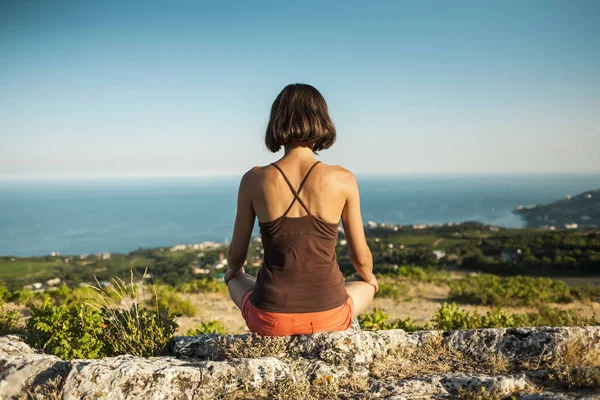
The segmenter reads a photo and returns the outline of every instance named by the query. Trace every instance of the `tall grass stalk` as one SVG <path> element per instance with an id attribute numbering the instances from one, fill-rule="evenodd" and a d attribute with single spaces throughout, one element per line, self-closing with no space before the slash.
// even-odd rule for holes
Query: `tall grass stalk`
<path id="1" fill-rule="evenodd" d="M 143 274 L 139 283 L 135 282 L 134 273 L 130 269 L 130 281 L 126 282 L 118 277 L 113 278 L 114 286 L 104 289 L 95 276 L 97 286 L 93 286 L 96 295 L 93 301 L 87 304 L 104 314 L 105 320 L 104 326 L 109 355 L 128 354 L 139 356 L 152 356 L 164 354 L 171 339 L 177 328 L 175 319 L 178 315 L 160 307 L 156 285 L 152 285 L 154 294 L 155 303 L 151 309 L 145 306 L 146 289 L 144 283 L 147 273 L 147 268 Z"/>

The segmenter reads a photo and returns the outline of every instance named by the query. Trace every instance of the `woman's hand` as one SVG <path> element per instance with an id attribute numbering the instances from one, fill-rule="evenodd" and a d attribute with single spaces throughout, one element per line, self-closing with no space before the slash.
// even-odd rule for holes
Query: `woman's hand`
<path id="1" fill-rule="evenodd" d="M 373 274 L 371 278 L 369 280 L 365 280 L 365 282 L 371 285 L 375 288 L 375 293 L 377 293 L 379 289 L 378 284 L 377 278 L 376 278 L 374 274 Z"/>
<path id="2" fill-rule="evenodd" d="M 377 279 L 375 275 L 371 273 L 366 279 L 357 272 L 356 271 L 354 275 L 362 280 L 367 283 L 373 286 L 375 290 L 375 293 L 377 293 L 379 289 Z"/>
<path id="3" fill-rule="evenodd" d="M 224 279 L 224 281 L 227 285 L 229 281 L 242 273 L 244 273 L 245 272 L 243 267 L 241 267 L 241 269 L 236 272 L 235 273 L 232 269 L 228 269 L 225 274 Z"/>

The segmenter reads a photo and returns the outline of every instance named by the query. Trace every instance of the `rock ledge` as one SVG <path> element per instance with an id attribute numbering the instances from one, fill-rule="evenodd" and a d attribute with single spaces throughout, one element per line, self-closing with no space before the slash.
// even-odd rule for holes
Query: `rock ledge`
<path id="1" fill-rule="evenodd" d="M 339 398 L 389 398 L 400 399 L 487 398 L 491 395 L 531 399 L 597 398 L 595 392 L 600 393 L 600 365 L 600 331 L 600 326 L 563 328 L 543 327 L 533 328 L 406 332 L 401 330 L 332 332 L 279 338 L 261 337 L 254 335 L 205 335 L 194 337 L 174 337 L 172 344 L 172 356 L 147 358 L 126 355 L 101 359 L 64 361 L 33 349 L 16 336 L 0 336 L 0 399 L 39 398 L 90 399 L 196 399 L 219 398 L 267 398 L 286 394 L 316 398 L 335 395 Z M 580 388 L 567 388 L 558 375 L 581 383 Z M 566 365 L 558 373 L 554 370 L 564 355 Z"/>

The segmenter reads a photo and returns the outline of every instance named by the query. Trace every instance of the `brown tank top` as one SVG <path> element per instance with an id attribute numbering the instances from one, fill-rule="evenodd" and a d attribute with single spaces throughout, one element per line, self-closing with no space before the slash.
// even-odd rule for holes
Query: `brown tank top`
<path id="1" fill-rule="evenodd" d="M 316 312 L 329 310 L 344 304 L 348 298 L 343 275 L 337 263 L 335 248 L 337 243 L 339 223 L 327 222 L 311 214 L 299 195 L 304 184 L 310 173 L 319 161 L 312 165 L 296 191 L 285 174 L 275 163 L 270 163 L 280 171 L 294 195 L 294 199 L 283 215 L 275 220 L 259 223 L 264 252 L 263 264 L 258 274 L 255 286 L 250 298 L 251 303 L 262 310 L 281 313 L 295 313 Z M 297 199 L 308 214 L 301 217 L 287 217 L 287 214 Z"/>

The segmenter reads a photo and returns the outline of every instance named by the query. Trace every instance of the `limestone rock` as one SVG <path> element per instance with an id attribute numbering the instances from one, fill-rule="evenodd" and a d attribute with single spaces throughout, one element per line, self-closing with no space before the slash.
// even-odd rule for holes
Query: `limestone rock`
<path id="1" fill-rule="evenodd" d="M 450 396 L 455 397 L 462 393 L 478 393 L 483 388 L 488 394 L 492 393 L 501 396 L 510 394 L 527 388 L 531 386 L 524 374 L 514 375 L 487 376 L 483 375 L 469 375 L 458 373 L 456 374 L 431 375 L 415 378 L 387 381 L 378 381 L 371 385 L 371 391 L 381 396 L 401 396 L 397 398 L 411 399 L 438 398 L 441 396 Z"/>
<path id="2" fill-rule="evenodd" d="M 598 387 L 579 392 L 553 386 L 550 378 L 552 371 L 539 368 L 510 370 L 502 373 L 477 367 L 448 372 L 450 367 L 428 369 L 428 374 L 413 368 L 409 373 L 376 375 L 374 367 L 379 362 L 392 362 L 391 366 L 401 366 L 412 361 L 405 354 L 420 354 L 415 350 L 428 351 L 431 339 L 475 361 L 501 356 L 509 362 L 526 360 L 532 365 L 550 355 L 560 354 L 574 337 L 586 344 L 585 351 L 600 354 L 600 326 L 590 327 L 556 328 L 483 329 L 445 332 L 427 331 L 408 333 L 401 330 L 332 332 L 277 338 L 264 338 L 254 335 L 206 335 L 174 338 L 172 348 L 174 356 L 145 358 L 126 355 L 95 360 L 74 360 L 67 362 L 32 349 L 17 336 L 0 337 L 0 400 L 13 399 L 50 383 L 60 381 L 55 391 L 67 400 L 82 399 L 203 399 L 237 397 L 253 398 L 284 385 L 293 385 L 305 378 L 298 386 L 308 391 L 313 382 L 338 382 L 357 378 L 356 384 L 345 385 L 338 395 L 344 399 L 451 399 L 465 393 L 476 395 L 481 388 L 495 396 L 513 395 L 517 398 L 533 400 L 600 398 L 592 391 Z M 413 352 L 394 352 L 393 357 L 384 358 L 390 351 L 407 349 Z M 541 390 L 527 392 L 536 383 Z M 585 367 L 598 368 L 588 363 Z"/>
<path id="3" fill-rule="evenodd" d="M 226 393 L 235 389 L 242 383 L 250 389 L 259 387 L 264 384 L 274 381 L 277 376 L 287 374 L 289 367 L 275 358 L 247 359 L 236 359 L 224 361 L 207 361 L 189 362 L 169 357 L 144 358 L 131 356 L 121 356 L 101 359 L 75 362 L 64 386 L 64 400 L 87 399 L 112 399 L 116 400 L 133 399 L 202 399 L 215 397 L 220 393 Z"/>
<path id="4" fill-rule="evenodd" d="M 28 391 L 34 391 L 39 387 L 45 385 L 47 382 L 62 378 L 67 373 L 69 363 L 62 360 L 57 357 L 44 354 L 33 349 L 23 342 L 20 337 L 10 335 L 8 336 L 0 337 L 0 399 L 9 399 L 19 395 Z"/>

